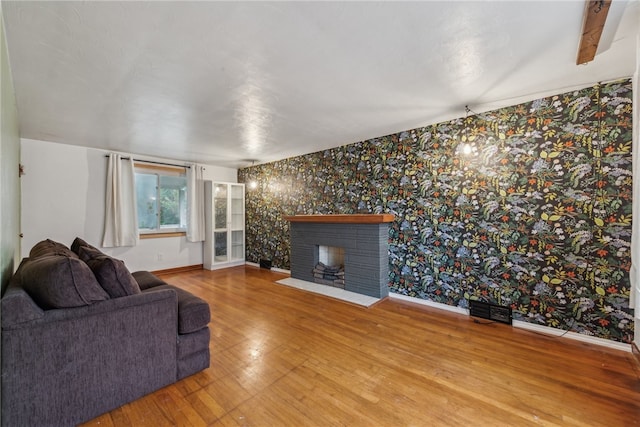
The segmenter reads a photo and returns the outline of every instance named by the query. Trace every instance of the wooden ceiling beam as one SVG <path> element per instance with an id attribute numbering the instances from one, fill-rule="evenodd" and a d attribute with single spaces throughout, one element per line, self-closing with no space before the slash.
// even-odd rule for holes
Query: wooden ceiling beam
<path id="1" fill-rule="evenodd" d="M 611 0 L 586 0 L 583 21 L 581 37 L 576 64 L 578 65 L 587 63 L 593 60 L 595 56 L 611 3 Z"/>

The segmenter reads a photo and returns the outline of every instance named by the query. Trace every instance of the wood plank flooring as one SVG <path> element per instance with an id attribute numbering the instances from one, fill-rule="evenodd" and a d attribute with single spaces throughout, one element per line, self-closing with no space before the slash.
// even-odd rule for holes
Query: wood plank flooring
<path id="1" fill-rule="evenodd" d="M 628 426 L 640 424 L 640 375 L 631 354 L 562 338 L 554 338 L 500 324 L 478 324 L 466 316 L 390 299 L 385 300 L 368 309 L 274 283 L 287 275 L 247 266 L 215 271 L 202 270 L 162 276 L 165 280 L 207 299 L 212 309 L 211 367 L 84 424 L 88 426 L 501 426 Z"/>

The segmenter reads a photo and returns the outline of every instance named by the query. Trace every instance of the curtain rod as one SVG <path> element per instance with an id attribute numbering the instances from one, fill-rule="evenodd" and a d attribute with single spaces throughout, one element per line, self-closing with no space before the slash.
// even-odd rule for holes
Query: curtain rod
<path id="1" fill-rule="evenodd" d="M 121 157 L 122 160 L 132 160 L 136 162 L 155 164 L 169 166 L 187 168 L 191 168 L 191 166 L 187 165 L 181 165 L 162 162 L 153 161 L 138 159 L 127 157 Z M 105 157 L 109 158 L 109 155 L 105 155 Z"/>

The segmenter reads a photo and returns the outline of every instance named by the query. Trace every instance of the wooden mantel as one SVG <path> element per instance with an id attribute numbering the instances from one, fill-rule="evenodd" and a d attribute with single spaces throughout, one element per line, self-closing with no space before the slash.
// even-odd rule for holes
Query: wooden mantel
<path id="1" fill-rule="evenodd" d="M 302 215 L 284 216 L 284 219 L 291 222 L 316 223 L 330 223 L 353 224 L 376 224 L 392 222 L 394 219 L 394 214 L 329 214 L 325 215 L 320 214 L 316 215 Z"/>

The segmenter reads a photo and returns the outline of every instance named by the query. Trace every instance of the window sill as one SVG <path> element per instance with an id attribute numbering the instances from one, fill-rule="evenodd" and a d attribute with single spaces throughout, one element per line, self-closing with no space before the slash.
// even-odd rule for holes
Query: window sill
<path id="1" fill-rule="evenodd" d="M 168 238 L 171 237 L 179 237 L 186 236 L 186 232 L 161 232 L 157 233 L 150 233 L 140 234 L 139 237 L 141 239 Z"/>

